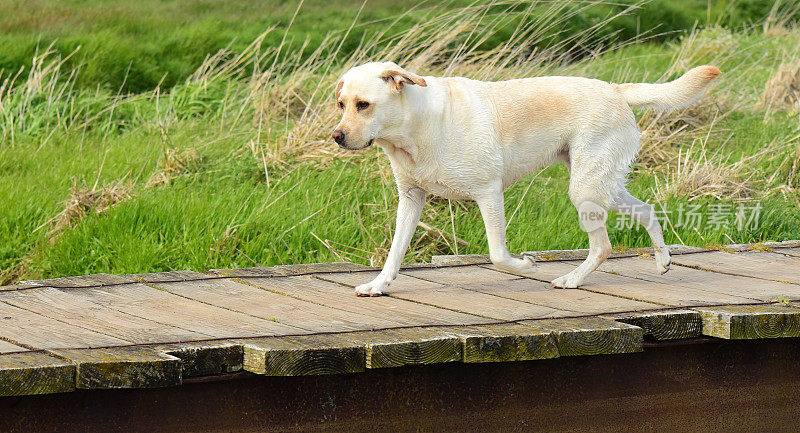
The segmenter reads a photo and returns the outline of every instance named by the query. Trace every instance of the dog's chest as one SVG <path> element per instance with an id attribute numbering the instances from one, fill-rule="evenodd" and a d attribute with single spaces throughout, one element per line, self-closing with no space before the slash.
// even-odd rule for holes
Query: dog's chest
<path id="1" fill-rule="evenodd" d="M 434 163 L 418 164 L 414 164 L 409 161 L 392 161 L 392 167 L 398 182 L 408 183 L 419 187 L 431 194 L 441 197 L 451 199 L 470 199 L 472 195 L 469 186 L 471 182 L 469 179 L 463 179 L 453 173 L 453 170 L 443 168 L 442 165 Z"/>

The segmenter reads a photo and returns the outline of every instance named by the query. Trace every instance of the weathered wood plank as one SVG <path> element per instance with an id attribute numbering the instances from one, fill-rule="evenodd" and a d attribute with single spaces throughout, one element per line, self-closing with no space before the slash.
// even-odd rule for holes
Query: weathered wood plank
<path id="1" fill-rule="evenodd" d="M 103 273 L 87 275 L 63 277 L 49 279 L 33 280 L 27 281 L 28 284 L 39 287 L 67 288 L 78 288 L 95 287 L 117 285 L 122 285 L 130 283 L 132 281 L 123 277 L 115 275 Z"/>
<path id="2" fill-rule="evenodd" d="M 490 322 L 489 319 L 412 302 L 386 296 L 374 298 L 358 298 L 354 296 L 352 287 L 327 280 L 332 276 L 340 274 L 316 274 L 319 278 L 308 276 L 265 278 L 244 278 L 242 282 L 271 291 L 311 302 L 317 303 L 392 322 L 394 326 L 458 325 Z"/>
<path id="3" fill-rule="evenodd" d="M 684 306 L 737 303 L 750 303 L 756 300 L 751 299 L 677 286 L 656 281 L 652 281 L 599 271 L 595 271 L 589 275 L 579 289 L 665 306 Z M 534 277 L 543 281 L 549 281 L 574 269 L 575 265 L 571 263 L 559 262 L 550 262 L 538 267 Z M 607 261 L 607 263 L 615 263 L 619 260 L 634 260 L 632 259 L 616 259 Z"/>
<path id="4" fill-rule="evenodd" d="M 69 392 L 75 390 L 75 365 L 65 360 L 40 351 L 31 351 L 27 352 L 0 354 L 0 397 Z"/>
<path id="5" fill-rule="evenodd" d="M 168 282 L 191 281 L 206 279 L 217 279 L 219 276 L 207 274 L 203 274 L 188 270 L 175 270 L 177 271 L 172 271 L 153 273 L 143 273 L 122 275 L 124 278 L 143 283 L 157 283 Z"/>
<path id="6" fill-rule="evenodd" d="M 515 323 L 499 324 L 449 328 L 448 332 L 455 334 L 461 339 L 463 346 L 463 363 L 501 362 L 546 359 L 558 357 L 558 351 L 552 331 Z"/>
<path id="7" fill-rule="evenodd" d="M 51 353 L 69 360 L 76 365 L 76 388 L 91 389 L 145 388 L 172 386 L 181 384 L 181 362 L 179 358 L 158 352 L 148 347 L 129 346 L 124 347 L 89 349 L 64 349 L 52 350 Z"/>
<path id="8" fill-rule="evenodd" d="M 373 332 L 352 333 L 344 335 L 344 337 L 353 339 L 354 342 L 364 344 L 366 351 L 366 367 L 372 369 L 394 367 L 409 365 L 420 365 L 462 361 L 462 346 L 460 338 L 444 329 L 438 328 L 406 328 L 404 329 L 384 330 Z"/>
<path id="9" fill-rule="evenodd" d="M 150 347 L 155 351 L 176 357 L 181 359 L 182 377 L 185 378 L 214 375 L 242 371 L 243 355 L 243 348 L 241 343 L 237 341 L 216 340 L 212 341 L 189 342 L 155 345 Z"/>
<path id="10" fill-rule="evenodd" d="M 244 357 L 243 366 L 244 370 L 254 373 L 270 376 L 289 376 L 339 374 L 364 372 L 366 364 L 366 349 L 362 344 L 356 343 L 341 334 L 331 334 L 294 337 L 264 338 L 243 341 Z"/>
<path id="11" fill-rule="evenodd" d="M 533 251 L 522 252 L 522 255 L 515 255 L 515 257 L 528 256 L 532 257 L 536 262 L 581 260 L 585 260 L 588 254 L 588 249 L 573 249 L 569 250 L 555 250 Z M 488 254 L 466 254 L 464 255 L 434 255 L 431 259 L 431 264 L 437 266 L 454 266 L 491 264 Z M 645 247 L 643 248 L 634 248 L 612 251 L 610 258 L 615 258 L 630 257 L 645 254 L 653 255 L 653 247 Z M 671 254 L 689 254 L 698 252 L 709 251 L 706 248 L 682 245 L 669 245 Z"/>
<path id="12" fill-rule="evenodd" d="M 534 304 L 565 311 L 587 314 L 664 308 L 660 305 L 612 296 L 583 290 L 569 289 L 554 289 L 549 283 L 528 278 L 522 278 L 493 269 L 493 265 L 485 266 L 468 266 L 451 269 L 449 273 L 442 273 L 440 269 L 428 269 L 404 271 L 405 274 L 429 281 L 457 286 L 462 288 L 487 294 Z M 457 280 L 451 279 L 457 271 L 461 277 Z M 539 267 L 550 267 L 551 263 L 540 263 Z"/>
<path id="13" fill-rule="evenodd" d="M 778 248 L 774 250 L 774 252 L 782 254 L 793 257 L 797 257 L 800 258 L 800 248 Z"/>
<path id="14" fill-rule="evenodd" d="M 296 276 L 317 273 L 352 272 L 368 270 L 374 270 L 374 268 L 349 262 L 332 262 L 330 263 L 296 264 L 292 265 L 281 265 L 270 267 L 257 267 L 230 269 L 212 269 L 207 272 L 212 274 L 229 277 L 245 278 L 252 277 L 275 277 Z"/>
<path id="15" fill-rule="evenodd" d="M 767 304 L 765 305 L 743 306 L 727 306 L 694 308 L 701 314 L 703 322 L 703 334 L 715 337 L 729 339 L 747 339 L 793 337 L 800 337 L 800 310 L 787 305 L 775 304 Z"/>
<path id="16" fill-rule="evenodd" d="M 290 334 L 301 332 L 298 328 L 228 310 L 181 297 L 140 283 L 130 285 L 87 289 L 72 289 L 70 293 L 121 312 L 197 333 L 205 334 L 214 338 L 251 337 Z M 163 342 L 181 341 L 180 337 L 172 340 Z"/>
<path id="17" fill-rule="evenodd" d="M 631 258 L 607 261 L 600 266 L 599 270 L 649 281 L 668 284 L 682 290 L 689 289 L 702 291 L 706 294 L 697 294 L 701 299 L 710 303 L 724 303 L 729 304 L 752 303 L 758 301 L 772 302 L 778 297 L 800 297 L 800 286 L 796 285 L 736 275 L 725 274 L 681 266 L 674 266 L 667 274 L 659 275 L 652 265 L 652 261 L 645 258 Z M 713 293 L 724 295 L 722 299 Z M 739 298 L 731 300 L 731 296 Z"/>
<path id="18" fill-rule="evenodd" d="M 0 340 L 0 354 L 16 352 L 20 352 L 29 351 L 30 349 L 13 344 L 4 340 Z"/>
<path id="19" fill-rule="evenodd" d="M 496 320 L 520 320 L 530 318 L 553 317 L 564 317 L 581 313 L 570 312 L 473 291 L 454 286 L 440 284 L 413 277 L 413 273 L 418 270 L 407 270 L 401 272 L 388 290 L 388 296 L 459 312 Z M 328 274 L 323 278 L 353 287 L 375 277 L 378 272 L 368 272 L 355 274 Z M 458 268 L 443 268 L 439 270 L 445 280 L 456 281 L 458 272 L 467 272 L 463 266 Z M 504 274 L 511 279 L 516 279 L 517 277 Z"/>
<path id="20" fill-rule="evenodd" d="M 202 339 L 211 337 L 206 334 L 189 331 L 173 326 L 166 325 L 122 312 L 75 294 L 79 290 L 88 289 L 57 289 L 50 286 L 28 290 L 0 293 L 0 300 L 7 303 L 55 320 L 96 331 L 134 344 L 181 340 Z"/>
<path id="21" fill-rule="evenodd" d="M 800 284 L 800 258 L 788 257 L 773 253 L 758 253 L 764 256 L 755 257 L 751 255 L 730 253 L 716 251 L 683 256 L 673 258 L 673 264 L 722 273 L 760 278 L 768 280 Z"/>
<path id="22" fill-rule="evenodd" d="M 127 344 L 127 341 L 88 329 L 48 318 L 33 312 L 0 302 L 0 336 L 5 340 L 21 345 L 38 349 L 43 349 L 73 347 L 91 347 Z"/>
<path id="23" fill-rule="evenodd" d="M 524 321 L 519 323 L 553 333 L 559 356 L 571 356 L 627 353 L 643 351 L 643 339 L 644 331 L 640 327 L 597 317 L 581 317 L 575 318 L 548 320 Z"/>
<path id="24" fill-rule="evenodd" d="M 337 308 L 325 306 L 298 299 L 227 279 L 214 279 L 160 283 L 153 284 L 158 288 L 179 296 L 245 314 L 298 328 L 298 333 L 338 332 L 370 329 L 393 326 L 394 322 Z"/>
<path id="25" fill-rule="evenodd" d="M 699 337 L 702 333 L 702 321 L 700 313 L 692 310 L 676 309 L 671 309 L 667 310 L 662 310 L 620 313 L 614 314 L 604 314 L 603 317 L 632 325 L 637 326 L 643 329 L 645 335 L 657 340 L 683 339 Z"/>

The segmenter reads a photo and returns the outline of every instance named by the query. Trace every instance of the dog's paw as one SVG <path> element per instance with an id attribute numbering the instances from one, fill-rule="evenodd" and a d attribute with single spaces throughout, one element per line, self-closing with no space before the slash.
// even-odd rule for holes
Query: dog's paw
<path id="1" fill-rule="evenodd" d="M 661 251 L 656 250 L 655 255 L 656 266 L 659 273 L 663 274 L 670 270 L 671 260 L 669 250 L 664 246 Z"/>
<path id="2" fill-rule="evenodd" d="M 355 288 L 355 294 L 358 296 L 370 296 L 374 297 L 383 295 L 384 293 L 391 283 L 391 279 L 387 278 L 383 274 L 379 274 L 375 279 L 368 283 L 362 284 Z"/>
<path id="3" fill-rule="evenodd" d="M 578 281 L 576 277 L 571 273 L 562 276 L 555 279 L 551 282 L 551 286 L 555 288 L 576 288 L 580 285 L 581 281 Z"/>
<path id="4" fill-rule="evenodd" d="M 525 256 L 521 259 L 510 257 L 502 261 L 492 262 L 497 268 L 510 273 L 518 274 L 524 276 L 532 276 L 536 273 L 537 267 L 533 257 Z"/>

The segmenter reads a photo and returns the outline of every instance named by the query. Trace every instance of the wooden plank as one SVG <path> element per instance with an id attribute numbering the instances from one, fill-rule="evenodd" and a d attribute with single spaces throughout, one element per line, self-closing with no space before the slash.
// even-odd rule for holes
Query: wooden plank
<path id="1" fill-rule="evenodd" d="M 613 354 L 639 352 L 643 350 L 643 339 L 644 331 L 640 327 L 597 317 L 582 317 L 565 319 L 525 321 L 519 323 L 553 333 L 559 356 L 568 356 Z"/>
<path id="2" fill-rule="evenodd" d="M 364 372 L 366 363 L 366 351 L 363 345 L 356 343 L 340 334 L 291 337 L 267 338 L 248 340 L 243 340 L 244 356 L 243 367 L 245 371 L 270 376 L 289 376 L 339 374 Z"/>
<path id="3" fill-rule="evenodd" d="M 777 253 L 782 254 L 793 257 L 797 257 L 800 258 L 800 248 L 778 248 L 774 250 L 773 251 Z"/>
<path id="4" fill-rule="evenodd" d="M 317 274 L 319 278 L 308 276 L 265 278 L 248 278 L 240 281 L 267 290 L 300 299 L 349 311 L 371 317 L 393 322 L 393 326 L 458 325 L 490 322 L 491 320 L 485 318 L 407 301 L 386 296 L 369 299 L 354 297 L 352 287 L 327 280 L 332 276 L 341 274 Z"/>
<path id="5" fill-rule="evenodd" d="M 18 352 L 22 352 L 29 351 L 30 349 L 13 344 L 4 340 L 0 340 L 0 354 Z"/>
<path id="6" fill-rule="evenodd" d="M 227 279 L 214 279 L 161 283 L 154 284 L 158 288 L 179 296 L 245 314 L 298 328 L 298 333 L 354 331 L 393 326 L 394 322 L 380 318 L 360 314 L 349 311 L 308 302 Z"/>
<path id="7" fill-rule="evenodd" d="M 81 288 L 107 286 L 120 285 L 131 283 L 131 281 L 123 277 L 115 275 L 103 273 L 87 275 L 62 277 L 49 279 L 33 280 L 28 281 L 27 283 L 40 287 L 67 288 Z"/>
<path id="8" fill-rule="evenodd" d="M 388 290 L 388 296 L 459 312 L 496 320 L 519 320 L 531 318 L 554 317 L 564 317 L 581 313 L 565 311 L 539 305 L 504 298 L 461 288 L 432 282 L 410 276 L 417 271 L 407 270 L 401 272 Z M 354 287 L 359 284 L 369 281 L 376 276 L 378 272 L 364 272 L 356 274 L 326 274 L 325 279 Z M 451 281 L 458 280 L 457 273 L 466 271 L 464 267 L 457 268 L 441 268 L 442 278 Z M 517 277 L 509 276 L 512 280 Z"/>
<path id="9" fill-rule="evenodd" d="M 241 371 L 243 360 L 243 346 L 237 341 L 216 340 L 212 341 L 188 342 L 156 345 L 150 346 L 153 350 L 179 358 L 181 362 L 182 376 L 184 378 L 207 376 Z"/>
<path id="10" fill-rule="evenodd" d="M 462 361 L 462 346 L 460 338 L 444 329 L 438 328 L 406 328 L 400 329 L 342 334 L 342 338 L 351 338 L 354 343 L 363 344 L 366 351 L 365 364 L 367 368 L 384 368 L 411 365 L 420 365 Z"/>
<path id="11" fill-rule="evenodd" d="M 16 344 L 38 349 L 62 348 L 71 347 L 91 347 L 126 344 L 127 341 L 88 329 L 48 318 L 33 312 L 0 302 L 0 336 L 5 340 Z"/>
<path id="12" fill-rule="evenodd" d="M 75 375 L 76 367 L 68 361 L 40 351 L 32 351 L 30 352 L 0 354 L 0 397 L 69 392 L 75 390 Z"/>
<path id="13" fill-rule="evenodd" d="M 257 267 L 230 269 L 212 269 L 208 271 L 210 274 L 230 277 L 244 278 L 255 277 L 275 277 L 296 276 L 317 273 L 350 272 L 354 272 L 368 270 L 374 270 L 375 268 L 348 262 L 332 262 L 328 263 L 297 264 L 289 265 L 282 265 L 270 267 Z"/>
<path id="14" fill-rule="evenodd" d="M 701 315 L 703 322 L 703 334 L 715 337 L 729 339 L 748 339 L 794 337 L 800 337 L 800 310 L 787 305 L 775 304 L 767 304 L 765 305 L 743 306 L 727 306 L 695 308 Z"/>
<path id="15" fill-rule="evenodd" d="M 800 296 L 800 286 L 784 283 L 735 275 L 725 274 L 681 266 L 674 266 L 667 274 L 660 275 L 654 268 L 650 259 L 640 257 L 608 261 L 600 266 L 601 271 L 638 278 L 644 280 L 667 284 L 681 288 L 686 288 L 708 292 L 700 299 L 712 303 L 725 303 L 730 304 L 753 303 L 757 301 L 773 301 L 778 297 L 791 297 Z M 726 295 L 721 299 L 711 293 Z M 733 296 L 740 299 L 731 299 L 727 296 Z"/>
<path id="16" fill-rule="evenodd" d="M 172 271 L 153 273 L 143 273 L 122 275 L 123 277 L 134 281 L 145 283 L 159 283 L 166 282 L 189 281 L 193 281 L 203 279 L 217 279 L 219 276 L 207 274 L 203 274 L 188 270 L 175 270 L 177 271 Z"/>
<path id="17" fill-rule="evenodd" d="M 718 251 L 682 256 L 673 258 L 672 262 L 679 265 L 722 273 L 760 278 L 767 280 L 800 284 L 800 258 L 788 257 L 773 253 L 762 253 L 758 258 L 751 255 L 729 253 Z"/>
<path id="18" fill-rule="evenodd" d="M 589 274 L 579 289 L 655 304 L 678 307 L 700 305 L 709 305 L 739 303 L 750 303 L 756 300 L 736 296 L 668 284 L 599 271 Z M 544 281 L 549 281 L 574 269 L 575 265 L 571 263 L 557 262 L 549 262 L 538 267 L 534 278 Z M 619 260 L 634 260 L 632 259 L 614 259 L 606 262 L 615 263 Z"/>
<path id="19" fill-rule="evenodd" d="M 644 335 L 657 340 L 665 340 L 695 338 L 702 335 L 702 321 L 700 313 L 692 310 L 676 309 L 663 310 L 621 313 L 613 314 L 604 314 L 603 317 L 632 325 L 637 326 L 643 329 Z"/>
<path id="20" fill-rule="evenodd" d="M 453 269 L 449 272 L 444 273 L 439 269 L 427 269 L 408 271 L 404 271 L 404 274 L 429 281 L 445 284 L 450 284 L 466 289 L 501 297 L 548 307 L 561 310 L 587 314 L 591 314 L 664 308 L 660 305 L 581 290 L 571 289 L 554 289 L 548 282 L 519 277 L 482 266 L 469 266 Z M 458 280 L 449 281 L 454 272 L 458 272 L 462 277 Z M 550 266 L 550 263 L 543 263 L 538 266 Z"/>
<path id="21" fill-rule="evenodd" d="M 87 289 L 72 289 L 70 293 L 84 298 L 90 301 L 103 304 L 112 309 L 135 316 L 148 319 L 159 323 L 210 336 L 214 338 L 250 337 L 291 334 L 303 331 L 298 328 L 228 310 L 181 297 L 140 283 L 128 285 Z M 180 341 L 179 337 L 173 340 L 164 342 Z"/>
<path id="22" fill-rule="evenodd" d="M 500 324 L 449 328 L 448 332 L 455 334 L 461 339 L 463 346 L 463 363 L 501 362 L 546 359 L 558 357 L 558 353 L 554 336 L 551 330 L 543 330 L 539 328 L 513 323 L 508 324 Z"/>
<path id="23" fill-rule="evenodd" d="M 92 349 L 61 349 L 50 351 L 56 355 L 67 359 L 76 365 L 76 388 L 91 389 L 144 388 L 172 386 L 181 384 L 181 363 L 180 358 L 160 353 L 148 347 L 130 346 L 123 347 Z"/>
<path id="24" fill-rule="evenodd" d="M 50 287 L 43 287 L 34 289 L 0 293 L 0 300 L 7 303 L 55 320 L 96 331 L 132 343 L 146 343 L 210 338 L 207 334 L 185 330 L 174 326 L 170 326 L 122 312 L 75 294 L 79 290 L 90 290 L 88 289 L 58 289 Z"/>

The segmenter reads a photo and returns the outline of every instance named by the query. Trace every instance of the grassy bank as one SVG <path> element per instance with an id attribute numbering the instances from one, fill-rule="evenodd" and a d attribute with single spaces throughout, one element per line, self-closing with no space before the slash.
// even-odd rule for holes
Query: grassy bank
<path id="1" fill-rule="evenodd" d="M 380 264 L 390 243 L 396 199 L 387 160 L 374 149 L 357 154 L 339 152 L 326 138 L 337 117 L 330 97 L 334 81 L 346 66 L 368 59 L 391 58 L 424 74 L 464 75 L 487 80 L 555 73 L 588 76 L 619 82 L 674 78 L 692 66 L 707 63 L 718 65 L 724 72 L 707 96 L 692 108 L 664 116 L 638 112 L 645 135 L 641 156 L 630 179 L 630 192 L 666 211 L 665 235 L 668 242 L 701 245 L 800 238 L 800 132 L 792 85 L 798 85 L 800 30 L 792 26 L 790 13 L 773 14 L 766 24 L 745 29 L 707 28 L 667 42 L 631 41 L 591 55 L 576 56 L 573 47 L 608 39 L 608 27 L 621 17 L 608 16 L 581 30 L 553 38 L 554 30 L 601 5 L 562 3 L 503 12 L 487 6 L 428 11 L 424 21 L 412 14 L 348 47 L 352 32 L 314 33 L 321 41 L 298 51 L 290 40 L 294 27 L 253 36 L 238 48 L 195 62 L 195 71 L 172 86 L 130 94 L 81 84 L 83 69 L 75 74 L 69 59 L 54 53 L 40 56 L 34 73 L 5 83 L 0 90 L 0 198 L 0 274 L 5 283 L 24 278 L 104 272 L 120 273 L 341 260 Z M 556 165 L 519 182 L 505 194 L 512 251 L 585 247 L 587 242 L 566 194 L 567 172 Z M 432 254 L 487 252 L 482 222 L 474 203 L 433 200 L 426 209 L 407 260 L 424 260 Z M 610 234 L 615 246 L 649 246 L 646 232 L 612 218 Z M 301 9 L 295 22 L 313 22 L 318 13 Z M 705 219 L 697 224 L 685 221 L 697 213 Z M 507 29 L 500 44 L 490 42 Z M 346 20 L 350 25 L 359 5 Z M 745 221 L 756 213 L 759 221 Z"/>

